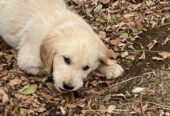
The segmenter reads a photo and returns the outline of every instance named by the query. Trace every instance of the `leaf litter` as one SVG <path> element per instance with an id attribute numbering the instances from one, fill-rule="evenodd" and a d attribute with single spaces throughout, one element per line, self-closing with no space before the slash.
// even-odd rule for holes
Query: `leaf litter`
<path id="1" fill-rule="evenodd" d="M 122 1 L 114 0 L 71 0 L 67 2 L 71 9 L 74 10 L 83 17 L 86 21 L 90 23 L 94 29 L 100 36 L 102 40 L 109 49 L 109 54 L 112 59 L 117 59 L 119 63 L 121 63 L 125 70 L 125 74 L 121 77 L 115 80 L 105 80 L 102 75 L 95 72 L 91 74 L 93 78 L 86 81 L 84 88 L 76 92 L 63 94 L 57 92 L 53 85 L 53 81 L 49 76 L 41 77 L 36 77 L 26 74 L 19 69 L 16 64 L 16 51 L 7 45 L 0 38 L 0 114 L 5 115 L 38 115 L 36 116 L 43 115 L 44 116 L 49 115 L 53 116 L 60 115 L 113 115 L 115 114 L 128 116 L 132 114 L 139 115 L 169 115 L 170 109 L 169 100 L 170 96 L 169 86 L 170 80 L 169 67 L 170 69 L 169 58 L 169 36 L 170 34 L 168 30 L 170 25 L 166 31 L 164 29 L 157 31 L 153 29 L 170 22 L 170 14 L 169 10 L 170 4 L 169 0 L 120 0 Z M 151 32 L 156 37 L 148 37 L 147 32 Z"/>

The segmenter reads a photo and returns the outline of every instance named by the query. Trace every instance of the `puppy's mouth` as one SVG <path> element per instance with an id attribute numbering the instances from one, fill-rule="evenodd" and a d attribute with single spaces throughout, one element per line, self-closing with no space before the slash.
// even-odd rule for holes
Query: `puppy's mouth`
<path id="1" fill-rule="evenodd" d="M 56 88 L 59 92 L 64 93 L 71 92 L 60 87 L 56 86 Z"/>
<path id="2" fill-rule="evenodd" d="M 59 87 L 59 90 L 63 92 L 67 92 L 68 91 Z"/>

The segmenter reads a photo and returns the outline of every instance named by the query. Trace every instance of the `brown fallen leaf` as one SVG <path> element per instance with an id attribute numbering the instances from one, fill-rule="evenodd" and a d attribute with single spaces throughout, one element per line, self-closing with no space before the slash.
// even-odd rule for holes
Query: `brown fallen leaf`
<path id="1" fill-rule="evenodd" d="M 18 99 L 22 99 L 24 100 L 28 99 L 28 96 L 21 94 L 17 94 L 19 93 L 15 94 L 15 98 Z"/>
<path id="2" fill-rule="evenodd" d="M 110 94 L 106 95 L 104 98 L 105 103 L 106 102 L 110 101 L 112 95 Z"/>
<path id="3" fill-rule="evenodd" d="M 24 108 L 20 108 L 20 113 L 18 113 L 22 116 L 26 116 L 28 109 Z"/>
<path id="4" fill-rule="evenodd" d="M 106 32 L 102 31 L 99 31 L 99 37 L 101 38 L 105 38 L 106 36 Z"/>
<path id="5" fill-rule="evenodd" d="M 106 4 L 110 2 L 110 0 L 100 0 L 101 3 Z"/>
<path id="6" fill-rule="evenodd" d="M 144 92 L 145 90 L 145 88 L 137 87 L 133 89 L 132 92 L 133 93 L 135 94 Z"/>
<path id="7" fill-rule="evenodd" d="M 158 54 L 164 59 L 170 58 L 170 52 L 162 51 L 164 52 L 159 52 Z"/>
<path id="8" fill-rule="evenodd" d="M 35 99 L 34 96 L 31 96 L 26 99 L 24 101 L 25 104 L 29 104 L 33 103 Z"/>
<path id="9" fill-rule="evenodd" d="M 147 46 L 148 50 L 151 50 L 158 42 L 158 41 L 154 39 L 154 40 L 151 41 Z"/>
<path id="10" fill-rule="evenodd" d="M 71 0 L 75 3 L 80 5 L 84 2 L 82 0 Z"/>
<path id="11" fill-rule="evenodd" d="M 103 105 L 99 105 L 99 110 L 103 113 L 105 113 L 107 111 L 107 107 Z"/>
<path id="12" fill-rule="evenodd" d="M 142 115 L 145 114 L 146 110 L 147 111 L 148 106 L 147 102 L 145 105 L 141 107 L 137 107 L 133 108 L 134 111 Z"/>
<path id="13" fill-rule="evenodd" d="M 117 38 L 112 40 L 111 39 L 110 43 L 115 46 L 118 46 L 121 41 L 121 40 Z"/>
<path id="14" fill-rule="evenodd" d="M 143 18 L 140 14 L 135 20 L 135 23 L 137 27 L 137 29 L 141 31 L 142 29 L 143 31 L 143 27 L 144 29 L 142 22 L 143 24 Z"/>
<path id="15" fill-rule="evenodd" d="M 117 1 L 116 1 L 111 5 L 112 7 L 112 9 L 114 9 L 118 6 L 119 2 Z"/>
<path id="16" fill-rule="evenodd" d="M 121 56 L 123 58 L 128 56 L 130 54 L 126 51 L 122 53 Z"/>
<path id="17" fill-rule="evenodd" d="M 146 53 L 144 51 L 138 59 L 143 60 L 146 58 Z"/>
<path id="18" fill-rule="evenodd" d="M 37 109 L 37 112 L 41 113 L 47 110 L 43 107 L 41 107 Z"/>
<path id="19" fill-rule="evenodd" d="M 60 107 L 61 112 L 64 116 L 66 113 L 65 108 L 61 106 Z"/>
<path id="20" fill-rule="evenodd" d="M 97 4 L 99 0 L 93 0 L 92 3 L 92 5 L 96 5 Z"/>
<path id="21" fill-rule="evenodd" d="M 134 57 L 136 56 L 130 55 L 126 57 L 128 58 L 126 59 L 133 61 L 137 58 Z"/>
<path id="22" fill-rule="evenodd" d="M 39 93 L 41 97 L 45 98 L 47 100 L 51 100 L 53 97 L 50 95 L 42 92 L 40 93 Z"/>
<path id="23" fill-rule="evenodd" d="M 128 19 L 135 16 L 135 13 L 126 13 L 128 14 L 124 14 L 123 17 L 127 19 Z"/>
<path id="24" fill-rule="evenodd" d="M 19 79 L 13 79 L 12 81 L 11 79 L 9 83 L 7 83 L 11 86 L 18 85 L 23 81 Z"/>
<path id="25" fill-rule="evenodd" d="M 151 58 L 154 60 L 161 61 L 162 61 L 165 59 L 158 57 L 155 56 Z"/>
<path id="26" fill-rule="evenodd" d="M 110 105 L 107 110 L 108 113 L 112 113 L 113 111 L 116 107 L 115 105 Z"/>
<path id="27" fill-rule="evenodd" d="M 0 89 L 0 96 L 2 96 L 2 102 L 5 103 L 9 101 L 9 98 L 5 91 L 2 89 Z"/>

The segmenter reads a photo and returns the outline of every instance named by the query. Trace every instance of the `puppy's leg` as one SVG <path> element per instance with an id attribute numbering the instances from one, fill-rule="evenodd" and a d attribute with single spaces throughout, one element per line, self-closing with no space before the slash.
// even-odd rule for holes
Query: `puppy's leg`
<path id="1" fill-rule="evenodd" d="M 107 79 L 111 79 L 116 78 L 122 75 L 124 71 L 122 67 L 118 64 L 117 65 L 116 61 L 109 59 L 106 60 L 108 61 L 102 62 L 103 63 L 99 66 L 99 70 Z"/>
<path id="2" fill-rule="evenodd" d="M 18 66 L 23 70 L 30 74 L 37 75 L 41 74 L 43 73 L 41 61 L 40 60 L 38 51 L 32 48 L 28 45 L 29 44 L 22 46 L 19 50 L 17 60 Z"/>

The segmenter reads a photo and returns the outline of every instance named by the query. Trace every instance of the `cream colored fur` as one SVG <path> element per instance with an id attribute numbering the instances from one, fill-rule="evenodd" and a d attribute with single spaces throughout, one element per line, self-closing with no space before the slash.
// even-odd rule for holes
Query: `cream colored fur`
<path id="1" fill-rule="evenodd" d="M 83 79 L 86 78 L 91 71 L 99 68 L 100 72 L 105 75 L 107 79 L 115 78 L 119 76 L 123 73 L 122 67 L 108 57 L 107 49 L 99 38 L 89 25 L 79 16 L 69 10 L 66 6 L 63 0 L 0 0 L 0 34 L 7 43 L 13 47 L 18 50 L 17 62 L 19 67 L 23 70 L 34 75 L 41 74 L 45 71 L 53 74 L 53 78 L 55 83 L 55 87 L 60 91 L 66 91 L 62 84 L 64 83 L 74 88 L 67 91 L 74 91 L 78 89 L 83 86 Z M 68 64 L 64 61 L 64 57 L 70 58 L 70 64 Z M 86 65 L 90 68 L 87 70 L 83 70 Z"/>

